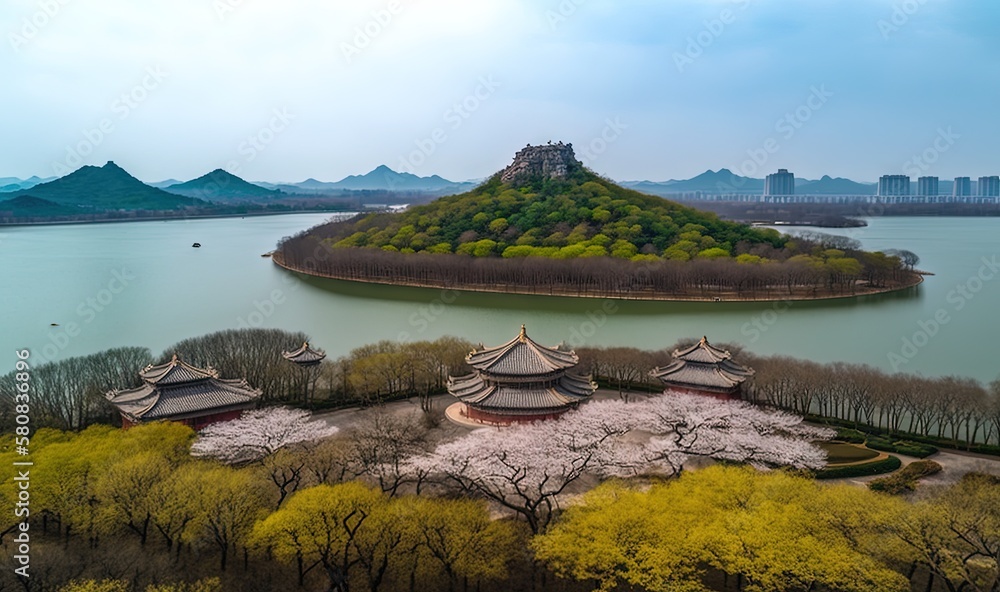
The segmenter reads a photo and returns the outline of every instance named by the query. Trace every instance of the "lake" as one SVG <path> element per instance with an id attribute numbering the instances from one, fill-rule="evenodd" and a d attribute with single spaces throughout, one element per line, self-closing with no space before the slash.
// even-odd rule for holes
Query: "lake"
<path id="1" fill-rule="evenodd" d="M 547 344 L 618 345 L 655 349 L 706 334 L 712 342 L 737 341 L 758 354 L 784 354 L 821 361 L 865 362 L 885 369 L 932 375 L 962 375 L 989 382 L 999 374 L 997 340 L 1000 335 L 1000 262 L 999 219 L 990 218 L 871 218 L 867 228 L 825 231 L 858 238 L 867 249 L 907 248 L 922 257 L 918 268 L 934 273 L 921 286 L 902 293 L 836 301 L 779 303 L 691 303 L 633 302 L 447 292 L 298 278 L 259 255 L 272 250 L 279 239 L 325 221 L 329 214 L 298 214 L 282 216 L 0 228 L 0 301 L 4 306 L 0 332 L 0 372 L 12 370 L 17 349 L 30 348 L 35 362 L 87 354 L 118 346 L 147 346 L 156 354 L 183 339 L 233 327 L 266 327 L 305 332 L 333 358 L 380 339 L 424 340 L 450 334 L 494 346 L 515 336 L 523 322 L 533 338 Z"/>

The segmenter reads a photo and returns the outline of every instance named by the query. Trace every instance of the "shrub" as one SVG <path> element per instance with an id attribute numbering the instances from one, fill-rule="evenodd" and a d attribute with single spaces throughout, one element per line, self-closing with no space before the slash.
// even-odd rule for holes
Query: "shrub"
<path id="1" fill-rule="evenodd" d="M 854 465 L 845 467 L 831 468 L 820 470 L 815 475 L 815 479 L 828 479 L 858 477 L 882 474 L 891 472 L 899 469 L 902 464 L 899 458 L 894 456 L 890 456 L 886 459 L 880 460 L 858 465 Z"/>
<path id="2" fill-rule="evenodd" d="M 857 444 L 861 444 L 865 442 L 866 438 L 865 434 L 857 430 L 846 428 L 838 428 L 836 428 L 837 436 L 833 439 L 849 443 Z"/>
<path id="3" fill-rule="evenodd" d="M 897 495 L 915 491 L 918 484 L 919 479 L 938 473 L 942 470 L 942 466 L 934 461 L 923 460 L 914 462 L 892 475 L 871 481 L 868 485 L 871 490 Z"/>
<path id="4" fill-rule="evenodd" d="M 894 441 L 888 438 L 880 436 L 869 436 L 866 442 L 867 447 L 877 450 L 921 458 L 924 458 L 938 452 L 937 448 L 933 446 L 905 440 Z"/>

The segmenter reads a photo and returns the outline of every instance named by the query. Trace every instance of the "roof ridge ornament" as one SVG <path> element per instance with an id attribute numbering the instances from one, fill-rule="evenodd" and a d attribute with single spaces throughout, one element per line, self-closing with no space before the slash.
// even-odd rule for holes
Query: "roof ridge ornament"
<path id="1" fill-rule="evenodd" d="M 522 324 L 518 338 L 518 339 L 521 343 L 525 343 L 527 338 L 525 324 Z"/>

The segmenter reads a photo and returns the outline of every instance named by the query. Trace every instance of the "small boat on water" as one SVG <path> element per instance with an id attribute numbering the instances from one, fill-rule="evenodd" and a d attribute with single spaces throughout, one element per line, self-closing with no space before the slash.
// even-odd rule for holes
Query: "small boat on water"
<path id="1" fill-rule="evenodd" d="M 194 248 L 200 248 L 201 246 L 201 244 L 197 242 L 196 242 L 191 246 Z"/>
<path id="2" fill-rule="evenodd" d="M 273 253 L 269 252 L 261 255 L 262 258 L 268 258 L 272 256 L 272 254 Z"/>

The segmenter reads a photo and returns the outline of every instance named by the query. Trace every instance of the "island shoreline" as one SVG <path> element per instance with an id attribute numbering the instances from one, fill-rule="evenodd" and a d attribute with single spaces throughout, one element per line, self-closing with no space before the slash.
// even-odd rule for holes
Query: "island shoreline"
<path id="1" fill-rule="evenodd" d="M 408 281 L 391 281 L 342 277 L 299 269 L 284 262 L 280 250 L 273 252 L 271 259 L 274 264 L 287 271 L 310 277 L 363 284 L 401 287 L 436 290 L 452 290 L 462 292 L 507 295 L 539 296 L 603 300 L 607 299 L 640 302 L 667 302 L 690 303 L 719 302 L 742 303 L 765 302 L 798 302 L 842 300 L 900 292 L 917 287 L 923 283 L 925 275 L 933 275 L 926 272 L 916 271 L 912 272 L 915 280 L 905 285 L 851 294 L 812 296 L 797 294 L 779 296 L 748 298 L 725 294 L 719 294 L 708 296 L 669 296 L 609 294 L 582 294 L 569 292 L 559 293 L 522 289 L 511 289 L 505 290 L 455 286 L 437 285 Z"/>

